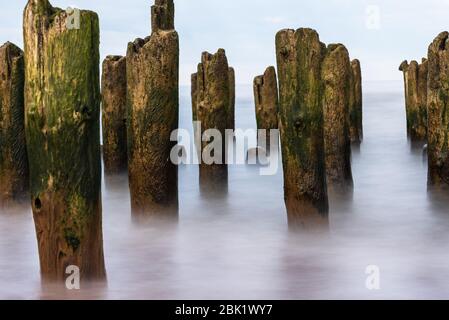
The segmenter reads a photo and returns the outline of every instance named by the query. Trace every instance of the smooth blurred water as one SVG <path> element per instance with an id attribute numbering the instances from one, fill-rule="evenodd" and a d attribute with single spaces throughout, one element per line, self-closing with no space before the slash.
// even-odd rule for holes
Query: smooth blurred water
<path id="1" fill-rule="evenodd" d="M 331 200 L 330 233 L 307 235 L 288 232 L 283 196 L 282 172 L 275 176 L 260 176 L 257 166 L 231 166 L 228 195 L 222 199 L 208 200 L 201 197 L 198 185 L 198 170 L 196 166 L 180 166 L 179 194 L 180 198 L 180 221 L 176 227 L 137 226 L 131 222 L 127 179 L 123 176 L 108 178 L 103 185 L 104 242 L 108 277 L 108 287 L 84 289 L 78 292 L 63 292 L 41 289 L 34 226 L 28 205 L 0 213 L 0 298 L 13 299 L 58 298 L 147 299 L 344 299 L 449 298 L 449 214 L 446 196 L 429 196 L 426 184 L 426 163 L 421 149 L 413 149 L 407 141 L 402 82 L 366 83 L 364 89 L 364 119 L 365 139 L 359 150 L 353 151 L 354 197 L 349 202 Z M 252 88 L 248 86 L 237 89 L 237 128 L 255 128 Z M 378 265 L 381 272 L 381 290 L 369 291 L 365 285 L 366 277 L 365 270 L 368 265 Z M 181 88 L 181 127 L 191 129 L 189 88 Z"/>

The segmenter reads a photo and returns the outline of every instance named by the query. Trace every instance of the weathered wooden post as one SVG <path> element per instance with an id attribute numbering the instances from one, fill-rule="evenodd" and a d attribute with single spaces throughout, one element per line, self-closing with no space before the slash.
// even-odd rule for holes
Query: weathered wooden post
<path id="1" fill-rule="evenodd" d="M 198 78 L 197 73 L 195 73 L 191 75 L 191 90 L 192 110 L 192 119 L 194 122 L 197 121 L 197 104 L 198 86 L 197 88 Z"/>
<path id="2" fill-rule="evenodd" d="M 352 189 L 353 183 L 351 164 L 351 144 L 347 119 L 350 106 L 350 86 L 351 68 L 349 54 L 346 48 L 340 44 L 332 44 L 327 47 L 327 51 L 322 66 L 322 77 L 324 88 L 323 99 L 324 125 L 324 140 L 326 164 L 326 170 L 328 190 L 333 193 L 345 193 Z"/>
<path id="3" fill-rule="evenodd" d="M 407 125 L 407 130 L 410 138 L 414 141 L 422 141 L 426 139 L 427 133 L 427 83 L 428 63 L 426 59 L 423 59 L 422 64 L 418 64 L 416 61 L 412 61 L 409 65 L 407 61 L 402 62 L 399 68 L 404 74 L 405 98 L 406 103 Z"/>
<path id="4" fill-rule="evenodd" d="M 448 42 L 449 36 L 449 32 L 441 32 L 430 45 L 428 51 L 428 90 L 427 94 L 428 120 L 428 164 L 429 168 L 428 173 L 428 180 L 429 186 L 440 187 L 449 185 L 449 92 L 449 47 Z"/>
<path id="5" fill-rule="evenodd" d="M 328 202 L 326 180 L 323 132 L 323 121 L 321 67 L 326 48 L 324 44 L 320 42 L 317 32 L 311 29 L 298 29 L 297 31 L 291 30 L 281 30 L 276 36 L 276 47 L 279 83 L 281 143 L 283 159 L 285 199 L 290 227 L 314 227 L 328 224 Z"/>
<path id="6" fill-rule="evenodd" d="M 127 148 L 126 125 L 126 94 L 127 90 L 126 71 L 126 58 L 121 56 L 107 56 L 103 63 L 102 82 L 102 119 L 103 141 L 103 160 L 106 173 L 118 173 L 126 170 L 127 164 Z"/>
<path id="7" fill-rule="evenodd" d="M 231 94 L 228 63 L 225 50 L 219 49 L 217 53 L 213 55 L 206 52 L 202 54 L 201 62 L 198 66 L 197 101 L 197 111 L 198 119 L 201 123 L 202 146 L 201 147 L 202 161 L 200 165 L 200 185 L 202 190 L 209 192 L 221 191 L 227 187 L 228 171 L 226 159 L 225 131 L 228 125 L 228 111 L 230 104 L 230 98 Z M 216 136 L 209 131 L 215 129 Z"/>
<path id="8" fill-rule="evenodd" d="M 354 59 L 350 64 L 351 69 L 350 82 L 351 91 L 350 92 L 350 99 L 349 122 L 349 129 L 350 139 L 352 143 L 361 143 L 363 139 L 363 108 L 362 85 L 362 78 L 360 62 L 358 59 Z"/>
<path id="9" fill-rule="evenodd" d="M 418 132 L 417 132 L 419 140 L 426 140 L 427 136 L 427 93 L 428 71 L 428 63 L 427 59 L 423 58 L 421 63 L 418 67 L 418 83 L 417 87 L 418 95 Z"/>
<path id="10" fill-rule="evenodd" d="M 426 124 L 426 107 L 421 106 L 423 97 L 419 97 L 422 89 L 422 82 L 420 86 L 419 76 L 420 72 L 419 69 L 422 68 L 421 72 L 424 72 L 427 67 L 426 64 L 422 67 L 415 61 L 411 61 L 409 65 L 407 61 L 403 61 L 398 69 L 404 73 L 405 98 L 406 104 L 407 128 L 409 137 L 413 140 L 425 140 L 427 131 Z M 423 79 L 420 81 L 427 81 Z M 421 91 L 419 88 L 421 85 Z M 422 94 L 426 96 L 426 93 Z"/>
<path id="11" fill-rule="evenodd" d="M 178 167 L 169 159 L 172 148 L 176 146 L 177 141 L 170 141 L 170 137 L 173 131 L 178 129 L 179 97 L 178 89 L 179 75 L 179 42 L 178 35 L 174 28 L 174 16 L 173 1 L 167 0 L 157 0 L 152 9 L 152 22 L 153 30 L 151 36 L 144 39 L 137 39 L 132 43 L 128 43 L 127 58 L 127 97 L 128 119 L 128 167 L 133 217 L 178 217 Z"/>
<path id="12" fill-rule="evenodd" d="M 407 60 L 405 60 L 400 64 L 399 68 L 399 72 L 400 70 L 403 74 L 404 87 L 404 91 L 405 107 L 406 114 L 407 134 L 409 135 L 410 130 L 409 125 L 409 106 L 410 102 L 409 101 L 408 82 L 408 71 L 409 65 Z"/>
<path id="13" fill-rule="evenodd" d="M 197 106 L 198 90 L 198 78 L 197 73 L 195 73 L 191 75 L 191 89 L 192 111 L 193 130 L 194 134 L 194 143 L 198 159 L 198 161 L 201 161 L 201 131 L 197 124 L 198 122 L 198 110 Z"/>
<path id="14" fill-rule="evenodd" d="M 257 128 L 259 130 L 266 130 L 266 134 L 263 141 L 257 142 L 261 146 L 265 146 L 269 151 L 270 145 L 270 138 L 271 130 L 278 129 L 278 121 L 279 103 L 277 79 L 276 71 L 274 67 L 270 66 L 265 71 L 263 75 L 257 76 L 254 80 L 253 85 L 255 104 Z"/>
<path id="15" fill-rule="evenodd" d="M 164 31 L 170 31 L 175 29 L 175 8 L 173 0 L 155 0 L 154 4 L 151 8 L 151 26 L 153 32 Z"/>
<path id="16" fill-rule="evenodd" d="M 67 13 L 59 8 L 55 8 L 46 0 L 29 0 L 24 12 L 25 74 L 25 104 L 26 132 L 30 174 L 32 206 L 38 242 L 41 272 L 44 279 L 61 280 L 66 277 L 66 267 L 73 265 L 80 269 L 81 279 L 105 279 L 102 232 L 100 130 L 99 122 L 100 108 L 99 59 L 99 23 L 97 13 L 81 10 L 79 29 L 67 29 Z"/>
<path id="17" fill-rule="evenodd" d="M 23 51 L 12 43 L 7 42 L 0 47 L 0 206 L 6 206 L 25 197 L 28 190 L 29 181 L 28 168 L 28 163 L 25 138 L 24 119 L 24 56 Z"/>
<path id="18" fill-rule="evenodd" d="M 235 85 L 236 87 L 235 80 L 235 73 L 234 68 L 230 67 L 229 68 L 229 95 L 230 93 L 229 99 L 228 118 L 228 122 L 227 129 L 230 129 L 235 130 L 235 105 L 236 101 L 235 92 Z"/>

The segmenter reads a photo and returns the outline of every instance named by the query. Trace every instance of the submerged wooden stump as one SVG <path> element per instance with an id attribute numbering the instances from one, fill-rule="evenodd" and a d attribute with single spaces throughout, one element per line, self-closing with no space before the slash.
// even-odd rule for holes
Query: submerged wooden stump
<path id="1" fill-rule="evenodd" d="M 429 168 L 428 175 L 428 182 L 430 186 L 440 187 L 449 185 L 449 46 L 448 42 L 449 36 L 449 32 L 441 32 L 429 46 L 428 55 L 428 90 L 427 94 L 428 110 L 428 164 Z"/>
<path id="2" fill-rule="evenodd" d="M 350 190 L 352 190 L 353 184 L 351 165 L 351 144 L 347 119 L 350 106 L 350 86 L 351 68 L 349 54 L 346 48 L 340 44 L 334 44 L 328 46 L 322 67 L 322 78 L 324 86 L 323 101 L 324 123 L 324 138 L 326 165 L 327 182 L 329 190 L 333 193 L 345 193 Z"/>
<path id="3" fill-rule="evenodd" d="M 266 70 L 263 75 L 257 76 L 254 80 L 253 85 L 255 104 L 257 128 L 259 130 L 266 130 L 266 136 L 262 137 L 258 137 L 258 145 L 264 147 L 268 150 L 270 147 L 270 138 L 271 130 L 278 129 L 278 121 L 279 103 L 277 79 L 276 71 L 274 67 L 270 66 Z M 262 138 L 264 141 L 259 141 Z"/>
<path id="4" fill-rule="evenodd" d="M 103 63 L 102 82 L 102 119 L 103 141 L 103 160 L 106 173 L 118 173 L 127 169 L 127 148 L 126 125 L 126 94 L 127 90 L 126 71 L 126 58 L 121 56 L 107 56 Z"/>
<path id="5" fill-rule="evenodd" d="M 23 51 L 12 43 L 6 42 L 0 49 L 0 206 L 6 206 L 24 198 L 29 188 L 28 161 L 26 148 L 24 122 L 24 55 Z"/>
<path id="6" fill-rule="evenodd" d="M 65 22 L 68 14 L 58 8 L 53 8 L 47 0 L 29 0 L 24 12 L 25 73 L 25 107 L 27 146 L 29 158 L 32 206 L 38 242 L 41 272 L 44 279 L 61 280 L 66 277 L 66 267 L 73 265 L 80 268 L 81 279 L 105 279 L 105 269 L 103 253 L 101 199 L 101 183 L 100 130 L 99 119 L 100 109 L 99 64 L 99 25 L 97 13 L 89 11 L 80 11 L 80 29 L 67 30 Z"/>
<path id="7" fill-rule="evenodd" d="M 350 82 L 350 92 L 349 127 L 349 131 L 350 139 L 352 143 L 361 143 L 363 139 L 363 108 L 362 85 L 362 76 L 361 71 L 360 60 L 354 59 L 350 64 L 351 69 Z"/>
<path id="8" fill-rule="evenodd" d="M 230 86 L 228 61 L 224 49 L 219 49 L 217 53 L 213 55 L 206 52 L 202 54 L 201 62 L 198 66 L 197 101 L 197 113 L 198 119 L 201 123 L 201 135 L 203 139 L 201 147 L 202 160 L 200 166 L 200 186 L 203 191 L 210 192 L 222 191 L 227 188 L 228 169 L 226 163 L 226 156 L 225 131 L 228 125 L 228 111 L 230 104 L 231 91 Z M 211 136 L 208 130 L 215 129 L 220 136 Z M 210 147 L 215 141 L 217 148 Z M 215 140 L 221 138 L 221 141 Z"/>
<path id="9" fill-rule="evenodd" d="M 291 30 L 281 30 L 276 37 L 276 47 L 279 83 L 280 112 L 279 110 L 283 162 L 285 199 L 290 227 L 316 227 L 328 224 L 328 203 L 325 167 L 323 126 L 321 67 L 326 48 L 320 41 L 317 32 L 311 29 L 298 29 L 297 31 Z"/>
<path id="10" fill-rule="evenodd" d="M 170 141 L 170 137 L 173 131 L 178 129 L 179 95 L 178 90 L 179 74 L 179 42 L 178 35 L 171 22 L 166 25 L 165 21 L 173 21 L 172 17 L 156 17 L 155 14 L 164 14 L 167 12 L 163 3 L 167 3 L 169 9 L 173 1 L 156 1 L 156 6 L 152 7 L 153 19 L 153 31 L 151 36 L 144 39 L 137 39 L 132 43 L 128 43 L 127 58 L 127 95 L 128 117 L 128 165 L 132 212 L 134 217 L 151 217 L 176 218 L 178 214 L 178 167 L 170 159 L 171 150 L 176 146 L 177 141 Z"/>
<path id="11" fill-rule="evenodd" d="M 406 104 L 407 130 L 409 137 L 413 140 L 423 140 L 426 138 L 427 130 L 426 121 L 427 117 L 426 106 L 422 105 L 423 100 L 427 93 L 422 93 L 422 82 L 428 78 L 420 80 L 419 79 L 420 72 L 419 71 L 420 67 L 417 61 L 411 61 L 409 65 L 407 61 L 403 61 L 398 69 L 404 73 L 405 98 Z M 421 74 L 423 77 L 422 71 L 427 68 L 426 63 L 422 68 Z M 419 89 L 420 85 L 421 81 L 421 90 Z M 424 95 L 420 97 L 420 93 Z"/>
<path id="12" fill-rule="evenodd" d="M 228 129 L 236 130 L 235 129 L 235 104 L 236 100 L 235 93 L 235 72 L 233 68 L 229 66 L 229 107 L 227 113 L 228 113 L 227 128 Z"/>

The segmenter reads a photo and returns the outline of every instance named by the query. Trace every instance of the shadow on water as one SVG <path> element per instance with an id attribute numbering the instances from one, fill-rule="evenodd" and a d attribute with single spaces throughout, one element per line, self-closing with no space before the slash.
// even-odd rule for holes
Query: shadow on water
<path id="1" fill-rule="evenodd" d="M 422 155 L 426 156 L 427 152 L 427 142 L 424 140 L 413 140 L 409 138 L 408 142 L 410 146 L 410 151 L 411 149 L 412 154 L 417 155 Z"/>
<path id="2" fill-rule="evenodd" d="M 438 213 L 436 214 L 445 216 L 449 218 L 449 186 L 446 186 L 438 188 L 429 186 L 427 192 L 427 199 L 431 209 L 433 213 Z"/>
<path id="3" fill-rule="evenodd" d="M 354 187 L 350 188 L 349 187 L 343 192 L 337 192 L 329 191 L 328 194 L 329 200 L 330 214 L 337 214 L 341 212 L 351 212 L 353 208 L 354 191 Z"/>
<path id="4" fill-rule="evenodd" d="M 360 155 L 361 151 L 361 148 L 362 142 L 352 142 L 351 145 L 351 150 L 352 154 Z"/>
<path id="5" fill-rule="evenodd" d="M 208 179 L 202 179 L 199 185 L 200 191 L 200 196 L 202 200 L 207 202 L 222 201 L 226 201 L 228 197 L 228 186 L 227 178 L 211 181 L 206 180 Z"/>
<path id="6" fill-rule="evenodd" d="M 125 172 L 117 174 L 108 174 L 104 173 L 105 190 L 108 192 L 115 193 L 119 193 L 121 192 L 128 187 L 128 174 Z"/>

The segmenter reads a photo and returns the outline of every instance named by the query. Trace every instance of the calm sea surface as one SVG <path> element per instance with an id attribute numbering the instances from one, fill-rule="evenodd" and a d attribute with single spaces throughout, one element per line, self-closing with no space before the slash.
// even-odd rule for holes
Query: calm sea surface
<path id="1" fill-rule="evenodd" d="M 124 175 L 103 180 L 104 246 L 108 277 L 108 286 L 87 288 L 78 292 L 62 292 L 41 288 L 34 227 L 30 208 L 26 206 L 0 211 L 0 299 L 71 298 L 136 299 L 343 299 L 449 298 L 449 199 L 428 194 L 426 184 L 426 162 L 421 148 L 412 148 L 407 140 L 402 82 L 373 83 L 367 82 L 364 88 L 364 119 L 365 139 L 359 150 L 353 150 L 353 170 L 355 187 L 353 199 L 344 201 L 331 200 L 330 233 L 307 235 L 288 232 L 283 196 L 282 171 L 274 176 L 260 176 L 258 166 L 230 166 L 229 189 L 227 196 L 217 200 L 204 199 L 199 192 L 197 166 L 181 166 L 179 172 L 180 220 L 178 225 L 169 227 L 135 225 L 131 220 L 127 179 Z M 256 127 L 251 86 L 237 87 L 237 127 L 246 129 Z M 190 88 L 181 88 L 181 127 L 191 130 Z M 371 291 L 366 288 L 366 269 L 370 264 L 380 267 L 380 290 Z"/>

